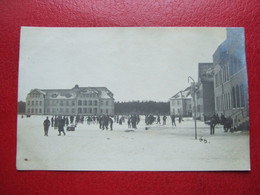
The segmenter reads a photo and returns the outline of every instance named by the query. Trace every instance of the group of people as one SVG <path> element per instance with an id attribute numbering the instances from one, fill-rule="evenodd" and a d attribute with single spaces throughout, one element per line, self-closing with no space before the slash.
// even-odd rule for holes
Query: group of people
<path id="1" fill-rule="evenodd" d="M 106 130 L 110 129 L 112 132 L 113 128 L 113 122 L 117 123 L 121 125 L 127 121 L 128 127 L 128 128 L 132 128 L 137 129 L 137 125 L 139 124 L 140 120 L 140 116 L 135 114 L 126 116 L 122 115 L 123 116 L 116 115 L 112 117 L 113 116 L 105 115 L 104 114 L 100 116 L 78 116 L 80 115 L 74 116 L 52 116 L 50 120 L 49 120 L 48 116 L 43 122 L 44 128 L 44 135 L 48 137 L 48 131 L 50 126 L 55 128 L 53 129 L 58 129 L 59 134 L 57 135 L 60 136 L 63 132 L 63 135 L 67 135 L 66 134 L 64 130 L 65 126 L 74 125 L 75 128 L 79 122 L 83 124 L 85 120 L 89 126 L 92 122 L 92 124 L 99 124 L 99 128 L 102 130 Z M 155 116 L 151 114 L 145 116 L 145 124 L 148 125 L 152 125 L 156 120 L 156 124 L 161 124 L 161 116 L 164 124 L 162 125 L 166 125 L 167 116 L 166 115 L 160 116 L 158 114 L 156 118 Z M 172 126 L 176 126 L 175 120 L 176 116 L 175 115 L 171 115 L 170 117 L 172 122 Z M 180 124 L 182 120 L 183 122 L 182 116 L 179 116 L 179 122 Z"/>
<path id="2" fill-rule="evenodd" d="M 223 125 L 224 131 L 227 132 L 228 132 L 229 129 L 231 133 L 234 129 L 232 128 L 233 124 L 233 121 L 231 117 L 226 118 L 223 113 L 222 115 L 221 113 L 221 117 L 220 118 L 218 114 L 215 114 L 211 117 L 204 116 L 204 122 L 207 123 L 207 119 L 209 118 L 209 120 L 208 124 L 209 122 L 210 128 L 210 134 L 213 135 L 215 134 L 215 126 L 218 124 Z"/>

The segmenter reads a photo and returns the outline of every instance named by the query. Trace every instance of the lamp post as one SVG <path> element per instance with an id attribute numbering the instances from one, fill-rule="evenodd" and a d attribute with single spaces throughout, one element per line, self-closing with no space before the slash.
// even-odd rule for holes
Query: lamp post
<path id="1" fill-rule="evenodd" d="M 196 120 L 197 116 L 196 117 L 197 112 L 196 97 L 196 88 L 194 79 L 190 76 L 188 78 L 188 83 L 190 78 L 193 82 L 192 83 L 192 92 L 194 104 L 194 114 L 195 128 L 195 139 L 197 139 L 197 124 Z"/>

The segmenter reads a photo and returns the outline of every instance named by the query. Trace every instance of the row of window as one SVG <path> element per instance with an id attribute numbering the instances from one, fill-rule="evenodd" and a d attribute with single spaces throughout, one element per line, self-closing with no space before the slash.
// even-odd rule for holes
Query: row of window
<path id="1" fill-rule="evenodd" d="M 42 110 L 40 107 L 39 109 L 35 108 L 36 109 L 32 108 L 30 109 L 29 107 L 27 110 L 27 114 L 42 114 Z"/>
<path id="2" fill-rule="evenodd" d="M 215 74 L 215 82 L 216 88 L 224 82 L 228 81 L 230 77 L 230 75 L 232 75 L 236 73 L 240 70 L 242 69 L 242 65 L 241 61 L 237 58 L 233 57 L 235 56 L 230 56 L 229 65 L 225 65 L 219 72 Z"/>
<path id="3" fill-rule="evenodd" d="M 244 85 L 242 84 L 239 85 L 241 86 L 237 85 L 232 87 L 232 91 L 230 95 L 230 93 L 225 93 L 221 96 L 216 97 L 216 110 L 220 111 L 225 110 L 229 110 L 233 108 L 240 108 L 245 106 L 245 92 Z M 232 105 L 231 103 L 232 100 Z"/>
<path id="4" fill-rule="evenodd" d="M 47 100 L 46 103 L 47 106 L 52 105 L 52 106 L 56 105 L 65 106 L 75 106 L 75 101 L 70 101 L 66 100 L 66 101 L 61 100 L 57 100 L 51 101 Z M 93 105 L 96 106 L 98 105 L 98 101 L 96 100 L 78 100 L 78 105 L 80 106 L 85 105 L 83 106 L 91 105 L 89 106 Z M 105 101 L 105 102 L 101 100 L 100 102 L 100 106 L 103 106 L 105 104 L 107 106 L 109 106 L 109 101 Z M 31 101 L 31 104 L 34 105 L 34 101 Z M 28 101 L 28 105 L 30 105 L 30 101 Z M 36 105 L 38 105 L 38 101 L 36 101 Z M 42 105 L 42 103 L 40 100 L 40 105 Z"/>
<path id="5" fill-rule="evenodd" d="M 27 104 L 29 107 L 31 104 L 33 107 L 35 102 L 35 106 L 39 106 L 37 105 L 42 106 L 42 101 L 36 101 L 38 100 L 34 101 L 28 101 Z"/>
<path id="6" fill-rule="evenodd" d="M 40 98 L 42 96 L 38 94 L 29 94 L 28 97 L 33 98 Z"/>
<path id="7" fill-rule="evenodd" d="M 181 105 L 181 100 L 172 100 L 172 106 L 179 105 Z"/>
<path id="8" fill-rule="evenodd" d="M 95 94 L 83 94 L 79 96 L 82 98 L 96 98 L 98 96 Z"/>

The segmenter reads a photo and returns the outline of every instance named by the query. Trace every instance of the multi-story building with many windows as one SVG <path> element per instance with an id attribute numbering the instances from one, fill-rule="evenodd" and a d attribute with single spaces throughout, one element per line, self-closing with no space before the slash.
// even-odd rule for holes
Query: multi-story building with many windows
<path id="1" fill-rule="evenodd" d="M 74 88 L 70 89 L 32 89 L 28 94 L 26 100 L 26 114 L 29 115 L 101 115 L 103 114 L 114 115 L 114 102 L 113 93 L 105 87 L 79 87 L 77 84 Z"/>
<path id="2" fill-rule="evenodd" d="M 249 128 L 248 98 L 248 84 L 246 63 L 245 50 L 245 43 L 244 32 L 243 28 L 227 28 L 227 37 L 225 41 L 218 47 L 213 56 L 214 72 L 214 82 L 215 104 L 215 111 L 218 115 L 223 114 L 227 117 L 231 117 L 233 120 L 233 124 L 235 128 L 245 129 Z"/>
<path id="3" fill-rule="evenodd" d="M 189 87 L 184 90 L 179 92 L 170 98 L 170 114 L 173 115 L 191 116 L 192 114 L 191 101 L 192 99 L 190 93 L 190 87 Z"/>

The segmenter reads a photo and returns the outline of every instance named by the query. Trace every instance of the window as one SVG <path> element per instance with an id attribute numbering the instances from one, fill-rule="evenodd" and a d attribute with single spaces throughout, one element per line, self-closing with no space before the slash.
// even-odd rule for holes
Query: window
<path id="1" fill-rule="evenodd" d="M 63 101 L 61 99 L 60 104 L 60 106 L 63 106 Z"/>
<path id="2" fill-rule="evenodd" d="M 32 107 L 34 105 L 34 101 L 32 101 Z"/>
<path id="3" fill-rule="evenodd" d="M 98 113 L 97 112 L 97 108 L 94 108 L 94 114 Z"/>
<path id="4" fill-rule="evenodd" d="M 84 113 L 87 113 L 87 108 L 83 108 Z"/>
<path id="5" fill-rule="evenodd" d="M 82 113 L 82 108 L 78 108 L 78 113 Z"/>
<path id="6" fill-rule="evenodd" d="M 42 101 L 39 101 L 39 105 L 42 106 Z"/>
<path id="7" fill-rule="evenodd" d="M 38 113 L 38 109 L 36 107 L 35 112 L 36 113 Z"/>
<path id="8" fill-rule="evenodd" d="M 244 87 L 242 83 L 240 86 L 241 102 L 241 107 L 244 107 L 245 106 L 245 102 L 244 91 Z"/>
<path id="9" fill-rule="evenodd" d="M 82 100 L 78 100 L 78 105 L 81 106 L 82 104 Z"/>
<path id="10" fill-rule="evenodd" d="M 28 101 L 28 107 L 30 105 L 30 101 Z"/>
<path id="11" fill-rule="evenodd" d="M 73 107 L 71 110 L 72 113 L 75 113 L 75 109 Z"/>
<path id="12" fill-rule="evenodd" d="M 89 105 L 92 105 L 92 100 L 89 100 Z"/>
<path id="13" fill-rule="evenodd" d="M 240 105 L 240 97 L 239 88 L 237 84 L 236 89 L 236 96 L 237 106 L 239 109 Z"/>
<path id="14" fill-rule="evenodd" d="M 236 100 L 235 89 L 236 88 L 232 87 L 232 98 L 233 108 L 236 108 Z"/>
<path id="15" fill-rule="evenodd" d="M 102 107 L 103 105 L 103 101 L 101 99 L 100 104 Z"/>
<path id="16" fill-rule="evenodd" d="M 75 106 L 75 101 L 72 101 L 72 106 Z"/>
<path id="17" fill-rule="evenodd" d="M 32 107 L 31 112 L 32 113 L 34 113 L 34 109 Z"/>
<path id="18" fill-rule="evenodd" d="M 39 112 L 40 113 L 42 113 L 42 109 L 40 107 Z"/>
<path id="19" fill-rule="evenodd" d="M 30 109 L 28 107 L 27 112 L 28 113 L 30 113 Z"/>
<path id="20" fill-rule="evenodd" d="M 66 101 L 66 106 L 69 106 L 69 101 Z"/>
<path id="21" fill-rule="evenodd" d="M 89 113 L 92 113 L 92 108 L 89 108 Z"/>
<path id="22" fill-rule="evenodd" d="M 84 100 L 84 105 L 87 105 L 87 100 Z"/>
<path id="23" fill-rule="evenodd" d="M 94 100 L 94 105 L 97 106 L 97 100 Z"/>
<path id="24" fill-rule="evenodd" d="M 110 105 L 109 104 L 108 100 L 107 102 L 106 100 L 106 106 Z"/>
<path id="25" fill-rule="evenodd" d="M 103 114 L 103 109 L 100 109 L 100 113 Z"/>
<path id="26" fill-rule="evenodd" d="M 108 114 L 108 109 L 106 109 L 106 114 Z"/>

